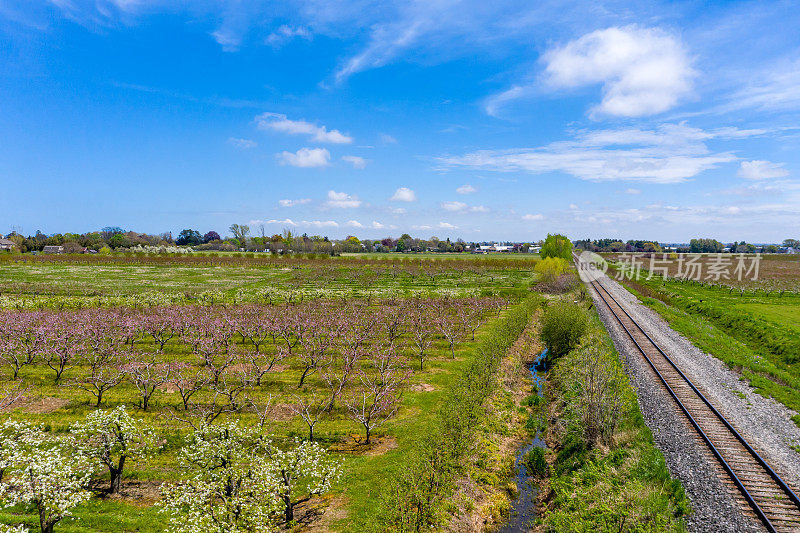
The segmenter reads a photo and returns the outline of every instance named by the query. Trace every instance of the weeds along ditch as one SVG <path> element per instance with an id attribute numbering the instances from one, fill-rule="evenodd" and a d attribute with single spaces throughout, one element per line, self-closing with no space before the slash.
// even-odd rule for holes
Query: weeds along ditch
<path id="1" fill-rule="evenodd" d="M 514 462 L 516 495 L 511 504 L 507 523 L 498 529 L 498 533 L 527 533 L 537 520 L 537 497 L 539 493 L 539 487 L 535 480 L 544 477 L 547 471 L 547 463 L 545 458 L 547 447 L 544 437 L 547 422 L 544 413 L 545 398 L 543 393 L 546 381 L 548 349 L 544 349 L 533 362 L 526 365 L 534 385 L 534 392 L 522 401 L 530 410 L 525 426 L 532 438 L 524 443 L 515 454 Z"/>
<path id="2" fill-rule="evenodd" d="M 469 360 L 454 382 L 445 393 L 435 418 L 413 448 L 404 458 L 395 475 L 388 481 L 383 489 L 382 503 L 376 520 L 369 525 L 373 531 L 418 531 L 434 529 L 444 524 L 456 506 L 451 499 L 456 491 L 458 480 L 470 474 L 470 459 L 475 452 L 477 432 L 486 416 L 485 401 L 499 387 L 495 376 L 502 359 L 527 326 L 534 312 L 542 303 L 541 296 L 533 295 L 507 311 L 503 318 L 490 326 L 479 344 L 475 347 Z"/>
<path id="3" fill-rule="evenodd" d="M 545 392 L 548 425 L 545 439 L 549 448 L 542 461 L 537 455 L 531 458 L 532 465 L 541 471 L 540 520 L 548 530 L 561 532 L 596 531 L 683 531 L 683 518 L 690 508 L 679 481 L 671 478 L 662 454 L 655 446 L 652 434 L 645 424 L 636 400 L 636 395 L 612 342 L 597 314 L 583 303 L 560 301 L 549 304 L 543 319 L 542 338 L 549 350 L 547 378 Z"/>

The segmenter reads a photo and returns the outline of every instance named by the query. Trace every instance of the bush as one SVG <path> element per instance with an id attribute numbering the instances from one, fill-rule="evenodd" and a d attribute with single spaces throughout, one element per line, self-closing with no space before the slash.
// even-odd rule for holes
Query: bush
<path id="1" fill-rule="evenodd" d="M 547 473 L 547 466 L 544 449 L 536 446 L 534 446 L 525 456 L 525 464 L 528 470 L 529 475 L 542 477 Z"/>
<path id="2" fill-rule="evenodd" d="M 546 283 L 552 282 L 562 274 L 563 274 L 569 264 L 566 260 L 560 257 L 548 257 L 536 263 L 534 270 L 539 276 L 539 281 Z"/>
<path id="3" fill-rule="evenodd" d="M 564 302 L 559 302 L 548 306 L 543 319 L 541 337 L 548 349 L 548 357 L 555 358 L 563 356 L 578 345 L 587 328 L 588 320 L 586 313 L 582 308 L 575 304 Z"/>

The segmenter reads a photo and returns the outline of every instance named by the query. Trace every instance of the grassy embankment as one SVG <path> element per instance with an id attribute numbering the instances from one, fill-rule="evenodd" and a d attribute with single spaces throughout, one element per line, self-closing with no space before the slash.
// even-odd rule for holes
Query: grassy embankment
<path id="1" fill-rule="evenodd" d="M 800 412 L 800 323 L 796 317 L 800 316 L 800 296 L 795 294 L 766 293 L 762 291 L 740 291 L 722 287 L 662 279 L 654 276 L 652 280 L 624 281 L 623 285 L 646 305 L 656 311 L 677 331 L 692 341 L 697 347 L 721 360 L 741 375 L 758 393 L 775 399 L 796 412 Z M 794 415 L 793 419 L 800 427 L 800 415 Z"/>
<path id="2" fill-rule="evenodd" d="M 680 481 L 671 478 L 662 454 L 655 446 L 652 434 L 645 424 L 637 403 L 635 392 L 626 375 L 618 354 L 599 317 L 592 311 L 588 319 L 586 330 L 564 355 L 554 358 L 548 374 L 546 393 L 549 415 L 547 473 L 541 482 L 545 489 L 542 504 L 542 521 L 549 532 L 604 532 L 683 531 L 682 517 L 689 509 Z M 565 323 L 587 315 L 589 311 L 574 309 L 559 314 L 558 321 Z"/>

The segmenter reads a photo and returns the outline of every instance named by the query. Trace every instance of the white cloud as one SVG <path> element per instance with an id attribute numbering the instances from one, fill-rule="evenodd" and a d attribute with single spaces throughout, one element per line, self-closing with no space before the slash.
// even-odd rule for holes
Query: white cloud
<path id="1" fill-rule="evenodd" d="M 278 202 L 281 207 L 294 207 L 294 206 L 307 204 L 311 202 L 311 199 L 305 198 L 303 199 L 282 199 Z"/>
<path id="2" fill-rule="evenodd" d="M 390 201 L 409 202 L 413 202 L 417 200 L 417 197 L 414 191 L 409 188 L 403 187 L 398 188 L 390 199 Z"/>
<path id="3" fill-rule="evenodd" d="M 380 139 L 383 144 L 395 144 L 398 142 L 397 139 L 390 135 L 386 134 L 380 134 Z"/>
<path id="4" fill-rule="evenodd" d="M 356 197 L 343 192 L 338 192 L 331 190 L 327 194 L 328 200 L 325 205 L 334 208 L 355 208 L 360 206 L 362 202 Z"/>
<path id="5" fill-rule="evenodd" d="M 456 191 L 459 194 L 465 195 L 477 192 L 477 189 L 470 184 L 466 184 L 457 188 Z"/>
<path id="6" fill-rule="evenodd" d="M 578 208 L 577 204 L 571 203 L 569 206 L 569 208 L 573 210 L 578 209 Z"/>
<path id="7" fill-rule="evenodd" d="M 794 110 L 800 108 L 800 59 L 792 62 L 784 62 L 770 65 L 761 72 L 749 73 L 752 79 L 757 81 L 751 83 L 744 88 L 734 93 L 729 104 L 722 106 L 722 110 L 728 110 L 746 108 L 753 108 L 770 111 L 779 110 Z"/>
<path id="8" fill-rule="evenodd" d="M 489 212 L 489 208 L 486 207 L 482 205 L 478 205 L 480 206 L 471 206 L 469 209 L 470 212 L 477 212 L 484 213 Z"/>
<path id="9" fill-rule="evenodd" d="M 347 144 L 353 141 L 351 137 L 342 133 L 338 130 L 329 130 L 324 126 L 319 126 L 303 120 L 294 120 L 288 119 L 286 115 L 275 113 L 267 112 L 255 117 L 255 121 L 259 129 L 266 130 L 271 130 L 292 135 L 301 134 L 310 135 L 313 141 L 338 144 Z"/>
<path id="10" fill-rule="evenodd" d="M 252 226 L 257 226 L 261 224 L 268 224 L 272 225 L 276 224 L 296 226 L 298 224 L 291 219 L 287 218 L 282 220 L 273 219 L 267 220 L 262 220 L 258 219 L 249 221 L 248 224 Z"/>
<path id="11" fill-rule="evenodd" d="M 526 221 L 537 221 L 545 219 L 544 215 L 540 214 L 526 214 L 522 216 L 522 219 Z"/>
<path id="12" fill-rule="evenodd" d="M 677 105 L 679 101 L 691 93 L 692 81 L 696 74 L 691 66 L 691 58 L 683 45 L 677 38 L 658 28 L 644 28 L 636 26 L 626 26 L 594 31 L 564 45 L 545 53 L 547 83 L 555 88 L 572 88 L 592 84 L 603 84 L 603 98 L 600 104 L 593 108 L 592 114 L 632 117 L 652 115 L 666 111 Z"/>
<path id="13" fill-rule="evenodd" d="M 238 138 L 230 137 L 227 142 L 231 145 L 241 149 L 250 149 L 256 147 L 257 143 L 255 141 L 247 139 Z"/>
<path id="14" fill-rule="evenodd" d="M 427 230 L 432 229 L 432 226 L 428 225 L 413 225 L 412 224 L 411 229 L 418 230 Z"/>
<path id="15" fill-rule="evenodd" d="M 679 183 L 724 163 L 735 161 L 736 157 L 731 152 L 711 153 L 704 141 L 716 138 L 731 138 L 735 135 L 743 135 L 743 130 L 703 130 L 680 124 L 663 124 L 656 129 L 648 130 L 633 128 L 587 131 L 578 132 L 573 140 L 556 142 L 537 148 L 498 150 L 480 150 L 460 156 L 438 157 L 441 168 L 453 168 L 457 167 L 505 172 L 524 171 L 535 174 L 554 172 L 563 172 L 584 180 L 603 181 L 624 180 L 657 183 Z"/>
<path id="16" fill-rule="evenodd" d="M 300 224 L 304 226 L 310 226 L 319 228 L 330 227 L 335 228 L 340 226 L 337 222 L 331 220 L 323 221 L 315 220 L 311 221 L 307 221 L 303 220 Z"/>
<path id="17" fill-rule="evenodd" d="M 385 228 L 385 225 L 377 221 L 373 221 L 368 225 L 363 224 L 355 220 L 351 220 L 346 223 L 346 226 L 362 229 L 370 228 L 375 229 L 381 229 Z"/>
<path id="18" fill-rule="evenodd" d="M 321 148 L 301 148 L 295 153 L 284 151 L 277 155 L 281 164 L 304 168 L 323 167 L 330 165 L 330 153 L 327 149 Z"/>
<path id="19" fill-rule="evenodd" d="M 312 34 L 308 28 L 302 26 L 294 27 L 286 25 L 282 25 L 273 32 L 268 35 L 265 40 L 265 43 L 275 48 L 278 48 L 294 38 L 302 38 L 307 40 L 311 40 Z"/>
<path id="20" fill-rule="evenodd" d="M 396 215 L 399 215 L 407 213 L 405 208 L 391 208 L 391 212 Z"/>
<path id="21" fill-rule="evenodd" d="M 349 156 L 342 156 L 341 159 L 346 162 L 352 165 L 356 169 L 365 169 L 367 162 L 367 160 L 361 157 L 357 156 L 353 156 L 347 155 Z"/>
<path id="22" fill-rule="evenodd" d="M 636 195 L 641 194 L 641 190 L 636 188 L 627 188 L 625 191 L 626 194 L 632 195 Z"/>
<path id="23" fill-rule="evenodd" d="M 236 33 L 228 29 L 222 28 L 211 33 L 212 38 L 220 45 L 225 52 L 236 52 L 241 44 L 241 37 Z"/>
<path id="24" fill-rule="evenodd" d="M 787 177 L 790 173 L 783 166 L 783 164 L 774 163 L 769 161 L 761 160 L 754 160 L 750 161 L 741 161 L 737 175 L 745 179 L 756 180 Z"/>
<path id="25" fill-rule="evenodd" d="M 458 229 L 458 226 L 451 224 L 447 222 L 440 222 L 437 227 L 443 229 Z"/>
<path id="26" fill-rule="evenodd" d="M 441 206 L 444 210 L 454 212 L 461 211 L 467 208 L 467 204 L 462 202 L 456 201 L 451 201 L 447 202 L 441 202 Z"/>

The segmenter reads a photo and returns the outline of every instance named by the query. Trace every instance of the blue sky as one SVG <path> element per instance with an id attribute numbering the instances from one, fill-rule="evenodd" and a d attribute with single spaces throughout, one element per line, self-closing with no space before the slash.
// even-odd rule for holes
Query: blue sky
<path id="1" fill-rule="evenodd" d="M 231 223 L 249 223 L 255 232 L 279 233 L 282 229 L 341 237 L 351 234 L 373 238 L 407 232 L 420 237 L 533 240 L 558 230 L 574 238 L 614 236 L 675 242 L 698 236 L 761 242 L 800 237 L 800 8 L 791 2 L 569 2 L 464 1 L 384 2 L 354 1 L 0 0 L 0 232 L 85 232 L 109 225 L 155 233 L 188 227 L 225 233 Z"/>

